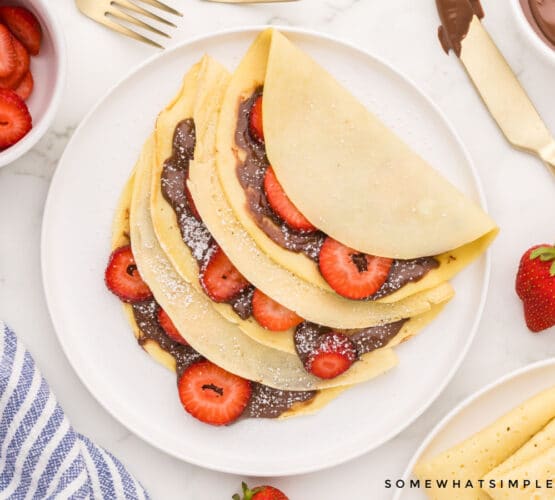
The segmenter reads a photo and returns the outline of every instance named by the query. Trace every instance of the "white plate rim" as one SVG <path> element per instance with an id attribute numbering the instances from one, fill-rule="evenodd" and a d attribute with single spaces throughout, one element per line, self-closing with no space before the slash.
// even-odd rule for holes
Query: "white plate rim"
<path id="1" fill-rule="evenodd" d="M 412 474 L 414 467 L 419 459 L 435 438 L 448 427 L 451 422 L 459 413 L 463 411 L 483 396 L 498 389 L 505 384 L 533 371 L 547 367 L 555 366 L 555 356 L 547 359 L 534 362 L 509 372 L 501 376 L 468 396 L 461 402 L 452 409 L 436 424 L 416 450 L 409 462 L 405 470 L 401 479 L 407 481 Z M 400 500 L 402 495 L 405 490 L 396 488 L 393 500 Z"/>
<path id="2" fill-rule="evenodd" d="M 345 47 L 373 59 L 410 85 L 434 112 L 456 142 L 464 156 L 481 207 L 487 212 L 487 204 L 482 183 L 471 157 L 461 138 L 443 112 L 420 88 L 415 82 L 381 58 L 357 45 L 332 35 L 305 28 L 262 24 L 214 31 L 203 35 L 189 38 L 162 52 L 151 56 L 131 69 L 128 73 L 105 92 L 82 119 L 65 148 L 58 165 L 64 163 L 66 149 L 112 93 L 127 80 L 153 62 L 167 54 L 181 50 L 190 45 L 226 35 L 250 33 L 255 34 L 267 28 L 273 28 L 282 32 L 310 36 L 328 41 Z M 320 471 L 348 462 L 378 448 L 398 435 L 420 417 L 441 394 L 455 375 L 466 356 L 476 335 L 484 310 L 489 288 L 491 273 L 491 252 L 489 248 L 484 255 L 484 272 L 480 294 L 480 301 L 465 344 L 452 368 L 419 407 L 407 419 L 404 423 L 392 429 L 369 446 L 362 446 L 357 451 L 320 464 L 307 465 L 301 469 L 265 473 L 266 478 L 287 475 L 291 476 Z M 50 216 L 56 193 L 52 187 L 58 187 L 57 177 L 61 177 L 61 169 L 57 168 L 52 178 L 44 208 L 41 231 L 41 274 L 47 307 L 59 342 L 66 357 L 82 384 L 109 415 L 131 432 L 155 448 L 177 459 L 205 468 L 226 473 L 255 476 L 261 474 L 256 470 L 239 470 L 235 468 L 209 464 L 197 460 L 190 456 L 186 458 L 164 448 L 144 434 L 133 428 L 103 402 L 101 396 L 78 369 L 72 360 L 67 346 L 59 332 L 58 321 L 51 303 L 50 282 L 46 254 L 46 239 Z"/>

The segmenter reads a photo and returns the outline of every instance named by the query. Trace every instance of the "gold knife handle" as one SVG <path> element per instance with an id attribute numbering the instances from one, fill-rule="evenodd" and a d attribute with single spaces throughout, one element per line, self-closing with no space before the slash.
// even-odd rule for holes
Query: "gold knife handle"
<path id="1" fill-rule="evenodd" d="M 555 140 L 552 139 L 551 142 L 537 152 L 538 155 L 547 166 L 551 172 L 551 173 L 555 175 Z"/>

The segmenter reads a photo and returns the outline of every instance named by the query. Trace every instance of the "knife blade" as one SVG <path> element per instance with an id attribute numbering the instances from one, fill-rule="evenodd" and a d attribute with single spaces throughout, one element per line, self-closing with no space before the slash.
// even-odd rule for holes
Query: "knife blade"
<path id="1" fill-rule="evenodd" d="M 515 147 L 536 155 L 546 164 L 553 174 L 555 174 L 555 140 L 504 57 L 477 16 L 473 16 L 467 35 L 462 41 L 460 59 L 470 78 L 489 111 L 508 141 Z"/>

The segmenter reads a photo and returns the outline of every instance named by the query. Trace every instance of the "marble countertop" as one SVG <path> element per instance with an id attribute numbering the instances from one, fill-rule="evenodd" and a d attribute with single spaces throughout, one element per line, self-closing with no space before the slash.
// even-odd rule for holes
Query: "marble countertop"
<path id="1" fill-rule="evenodd" d="M 213 4 L 199 0 L 172 0 L 185 14 L 170 44 L 212 31 L 247 25 L 272 24 L 300 26 L 331 34 L 356 44 L 379 56 L 410 78 L 444 111 L 465 143 L 482 178 L 490 212 L 503 230 L 492 248 L 492 278 L 486 308 L 476 340 L 458 373 L 438 400 L 414 424 L 389 443 L 371 453 L 329 471 L 270 480 L 294 499 L 372 498 L 377 500 L 391 498 L 393 491 L 384 489 L 384 479 L 400 477 L 411 455 L 434 424 L 466 396 L 505 373 L 555 353 L 555 330 L 532 336 L 525 327 L 520 304 L 514 292 L 514 277 L 521 253 L 532 244 L 553 241 L 553 217 L 555 206 L 553 179 L 537 160 L 510 148 L 481 103 L 454 56 L 446 57 L 436 40 L 437 16 L 433 0 L 303 0 L 297 3 L 249 6 Z M 156 499 L 229 499 L 244 478 L 208 471 L 173 459 L 137 438 L 114 420 L 83 387 L 61 350 L 49 318 L 40 277 L 40 233 L 42 213 L 50 181 L 65 146 L 82 117 L 104 93 L 137 64 L 157 52 L 153 49 L 115 34 L 79 15 L 72 0 L 48 2 L 66 30 L 69 62 L 68 82 L 62 106 L 50 131 L 27 156 L 0 170 L 0 317 L 10 324 L 27 344 L 76 428 L 116 454 L 141 481 Z M 551 130 L 555 131 L 552 83 L 555 79 L 555 63 L 538 54 L 521 33 L 508 2 L 485 2 L 486 26 L 509 61 Z"/>

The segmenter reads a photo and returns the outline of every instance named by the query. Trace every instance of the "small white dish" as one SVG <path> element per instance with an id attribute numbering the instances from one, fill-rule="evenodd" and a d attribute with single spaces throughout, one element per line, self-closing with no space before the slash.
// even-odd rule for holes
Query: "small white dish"
<path id="1" fill-rule="evenodd" d="M 281 421 L 250 419 L 229 427 L 215 429 L 193 419 L 185 413 L 178 400 L 174 375 L 155 363 L 138 347 L 118 301 L 105 288 L 103 274 L 110 251 L 110 231 L 117 201 L 144 142 L 153 129 L 155 117 L 178 90 L 184 72 L 207 52 L 231 69 L 235 67 L 257 34 L 266 27 L 251 27 L 203 36 L 164 52 L 145 62 L 106 95 L 81 123 L 67 147 L 52 180 L 42 227 L 42 263 L 43 281 L 50 313 L 63 349 L 81 380 L 107 411 L 143 439 L 174 456 L 200 466 L 231 473 L 254 476 L 281 476 L 315 471 L 345 462 L 381 445 L 406 428 L 436 399 L 459 367 L 475 335 L 483 309 L 489 278 L 489 257 L 485 255 L 453 280 L 458 295 L 423 333 L 398 348 L 400 366 L 381 377 L 351 389 L 314 416 Z M 332 37 L 285 27 L 284 33 L 337 77 L 417 151 L 469 196 L 485 205 L 479 178 L 461 141 L 435 105 L 418 90 L 414 84 L 374 56 Z"/>
<path id="2" fill-rule="evenodd" d="M 428 498 L 422 490 L 411 489 L 407 486 L 412 475 L 412 471 L 419 460 L 437 455 L 478 432 L 532 396 L 555 385 L 555 358 L 549 359 L 531 364 L 510 373 L 493 382 L 470 396 L 457 406 L 442 419 L 427 436 L 410 461 L 401 480 L 405 482 L 405 488 L 397 488 L 393 500 L 424 500 Z"/>
<path id="3" fill-rule="evenodd" d="M 521 4 L 520 0 L 510 0 L 513 16 L 522 34 L 528 41 L 531 46 L 544 57 L 548 59 L 551 63 L 555 63 L 555 49 L 551 47 L 545 42 L 540 34 L 536 32 L 526 17 Z"/>
<path id="4" fill-rule="evenodd" d="M 43 33 L 43 39 L 39 56 L 31 56 L 31 69 L 34 80 L 34 89 L 27 102 L 33 121 L 33 127 L 29 133 L 14 145 L 0 152 L 0 167 L 10 164 L 31 149 L 43 136 L 49 128 L 60 105 L 65 84 L 66 70 L 66 52 L 65 43 L 61 26 L 58 21 L 52 14 L 47 0 L 14 0 L 5 3 L 9 5 L 19 5 L 25 7 L 35 14 L 41 25 Z"/>

